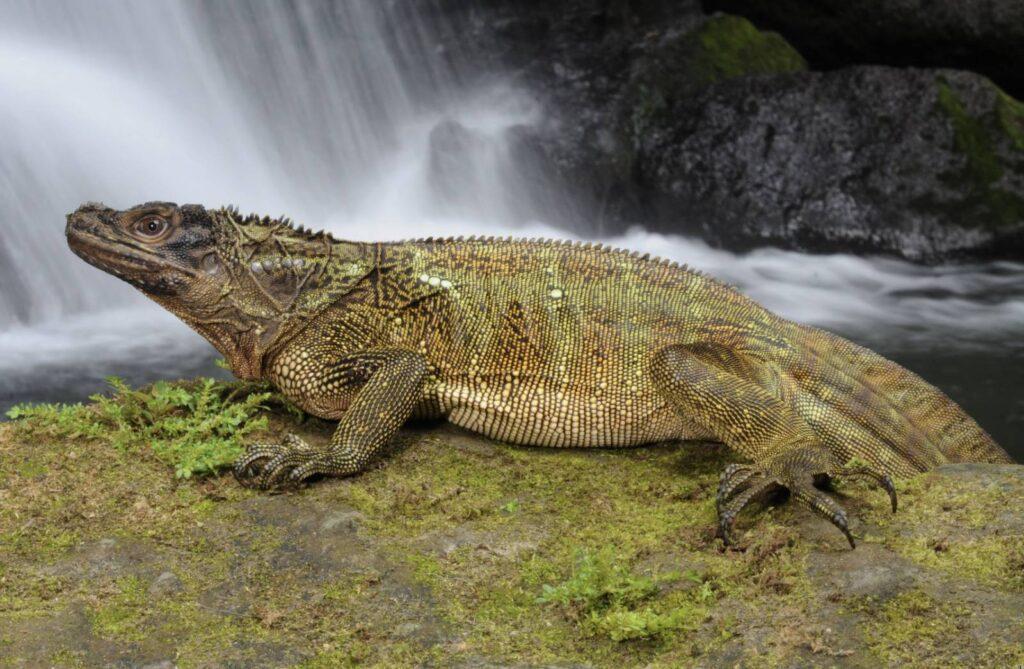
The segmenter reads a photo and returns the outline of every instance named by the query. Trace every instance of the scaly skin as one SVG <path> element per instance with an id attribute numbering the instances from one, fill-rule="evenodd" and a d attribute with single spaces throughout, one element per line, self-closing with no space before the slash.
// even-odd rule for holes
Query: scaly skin
<path id="1" fill-rule="evenodd" d="M 834 523 L 854 545 L 844 510 L 814 485 L 835 476 L 868 477 L 887 490 L 896 509 L 892 477 L 906 477 L 950 461 L 1010 461 L 1009 457 L 975 422 L 941 392 L 898 365 L 832 334 L 781 319 L 726 285 L 676 263 L 597 246 L 543 240 L 481 239 L 418 240 L 393 243 L 353 243 L 295 228 L 286 221 L 239 216 L 237 210 L 150 203 L 122 212 L 89 203 L 68 217 L 68 244 L 85 260 L 128 281 L 187 322 L 219 349 L 240 378 L 268 380 L 306 412 L 340 422 L 328 448 L 320 451 L 289 435 L 276 444 L 254 444 L 234 467 L 240 482 L 263 489 L 299 483 L 314 475 L 345 476 L 362 471 L 410 416 L 442 418 L 488 437 L 514 443 L 552 447 L 633 446 L 669 439 L 721 440 L 750 463 L 725 468 L 718 496 L 721 535 L 728 542 L 735 517 L 749 502 L 779 488 Z"/>

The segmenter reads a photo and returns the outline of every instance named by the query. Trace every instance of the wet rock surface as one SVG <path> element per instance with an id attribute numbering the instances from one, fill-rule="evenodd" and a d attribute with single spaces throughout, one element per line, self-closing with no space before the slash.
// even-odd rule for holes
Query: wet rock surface
<path id="1" fill-rule="evenodd" d="M 529 192 L 544 205 L 529 214 L 578 228 L 583 234 L 606 234 L 633 224 L 701 237 L 714 245 L 737 250 L 769 245 L 812 251 L 882 253 L 927 262 L 966 258 L 1019 258 L 1024 252 L 1024 106 L 983 75 L 968 71 L 979 60 L 954 50 L 930 49 L 946 56 L 934 62 L 849 56 L 843 68 L 826 67 L 761 22 L 761 14 L 781 15 L 787 6 L 813 3 L 767 3 L 759 14 L 749 7 L 763 3 L 731 3 L 741 15 L 705 14 L 698 3 L 636 2 L 612 3 L 577 0 L 559 5 L 445 2 L 451 29 L 440 31 L 439 53 L 478 68 L 463 75 L 486 80 L 501 70 L 538 99 L 545 112 L 542 120 L 509 132 L 508 142 L 531 157 L 519 171 L 544 174 Z M 1022 43 L 1000 17 L 1014 13 L 1002 3 L 979 2 L 928 8 L 910 3 L 873 3 L 833 15 L 834 23 L 851 22 L 851 34 L 870 40 L 871 27 L 884 26 L 889 12 L 913 18 L 915 11 L 935 18 L 920 29 L 933 31 L 935 43 L 985 46 L 1009 64 Z M 447 175 L 471 153 L 460 152 L 449 125 L 437 129 Z M 951 28 L 965 11 L 970 34 L 957 36 Z M 883 64 L 941 66 L 952 69 L 895 68 Z M 572 192 L 574 207 L 552 195 L 557 192 Z M 820 42 L 829 47 L 842 42 L 822 34 Z M 1015 80 L 1002 67 L 999 81 Z"/>
<path id="2" fill-rule="evenodd" d="M 966 69 L 983 74 L 1017 97 L 1024 96 L 1024 74 L 1017 65 L 1024 61 L 1024 4 L 1011 0 L 944 0 L 932 2 L 913 0 L 863 0 L 857 3 L 838 0 L 776 0 L 770 3 L 751 0 L 704 0 L 705 12 L 722 11 L 745 16 L 764 28 L 779 31 L 805 55 L 817 69 L 832 69 L 864 63 L 904 66 Z"/>
<path id="3" fill-rule="evenodd" d="M 859 545 L 853 552 L 829 524 L 787 503 L 744 515 L 739 524 L 739 546 L 726 550 L 714 536 L 714 492 L 719 470 L 731 457 L 720 445 L 674 444 L 616 451 L 518 448 L 495 443 L 448 426 L 423 426 L 404 431 L 390 458 L 358 478 L 320 481 L 299 491 L 274 496 L 243 490 L 230 478 L 174 481 L 172 472 L 141 452 L 123 453 L 104 443 L 78 444 L 71 460 L 64 444 L 19 435 L 12 424 L 0 425 L 0 644 L 3 666 L 113 666 L 136 667 L 419 665 L 476 667 L 745 666 L 1008 666 L 1024 661 L 1024 580 L 1024 466 L 950 465 L 900 485 L 901 512 L 889 514 L 884 493 L 865 486 L 839 483 L 836 493 L 849 510 Z M 669 611 L 669 602 L 702 602 L 692 627 L 656 638 L 615 641 L 558 606 L 538 601 L 545 588 L 571 578 L 583 555 L 603 552 L 638 575 L 687 574 L 658 587 L 642 606 Z M 317 423 L 298 429 L 313 443 L 324 443 L 331 426 Z"/>

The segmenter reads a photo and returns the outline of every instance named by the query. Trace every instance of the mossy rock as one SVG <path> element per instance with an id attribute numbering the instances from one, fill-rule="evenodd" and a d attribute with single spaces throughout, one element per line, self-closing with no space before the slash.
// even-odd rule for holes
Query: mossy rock
<path id="1" fill-rule="evenodd" d="M 691 68 L 696 79 L 705 84 L 748 75 L 773 74 L 807 70 L 807 62 L 779 33 L 759 30 L 745 18 L 728 15 L 717 15 L 706 22 L 695 32 L 682 39 L 692 45 Z"/>
<path id="2" fill-rule="evenodd" d="M 652 126 L 654 117 L 670 108 L 674 101 L 715 83 L 748 76 L 769 75 L 807 70 L 807 62 L 777 33 L 761 31 L 743 17 L 717 14 L 689 30 L 671 31 L 659 37 L 633 65 L 633 73 L 622 97 L 633 132 L 642 133 Z"/>
<path id="3" fill-rule="evenodd" d="M 727 550 L 715 536 L 714 496 L 719 472 L 734 457 L 720 444 L 674 443 L 622 450 L 523 448 L 492 442 L 447 425 L 412 426 L 402 431 L 386 459 L 362 475 L 346 480 L 322 480 L 290 493 L 271 495 L 243 489 L 228 475 L 181 477 L 145 443 L 116 442 L 103 432 L 72 440 L 29 418 L 0 425 L 0 666 L 348 666 L 832 666 L 1010 666 L 1024 662 L 1022 553 L 1024 466 L 953 465 L 900 484 L 901 510 L 892 516 L 884 493 L 857 483 L 839 486 L 861 544 L 853 552 L 831 525 L 787 503 L 748 513 L 738 523 L 739 546 Z M 328 443 L 331 424 L 263 410 L 268 426 L 250 436 L 258 440 L 291 429 L 316 446 Z"/>
<path id="4" fill-rule="evenodd" d="M 961 204 L 966 207 L 974 207 L 985 213 L 988 225 L 994 227 L 1024 226 L 1024 196 L 1007 186 L 1003 181 L 1007 174 L 1020 178 L 1024 165 L 1024 105 L 991 84 L 978 96 L 976 90 L 965 91 L 974 98 L 989 97 L 991 102 L 978 111 L 970 111 L 966 101 L 947 79 L 940 75 L 936 82 L 938 107 L 949 120 L 952 127 L 956 150 L 963 155 L 964 164 L 961 171 L 950 176 L 951 180 L 964 180 L 973 185 L 973 196 Z"/>

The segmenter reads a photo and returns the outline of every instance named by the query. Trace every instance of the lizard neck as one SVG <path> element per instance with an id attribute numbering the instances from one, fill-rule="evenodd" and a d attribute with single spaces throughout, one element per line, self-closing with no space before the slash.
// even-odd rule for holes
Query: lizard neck
<path id="1" fill-rule="evenodd" d="M 349 297 L 367 277 L 375 273 L 377 255 L 372 245 L 331 240 L 314 249 L 293 246 L 284 253 L 265 247 L 249 254 L 242 263 L 224 258 L 222 281 L 197 283 L 186 296 L 164 299 L 158 296 L 151 297 L 182 320 L 214 346 L 225 358 L 236 376 L 248 380 L 265 379 L 267 363 L 323 312 Z"/>

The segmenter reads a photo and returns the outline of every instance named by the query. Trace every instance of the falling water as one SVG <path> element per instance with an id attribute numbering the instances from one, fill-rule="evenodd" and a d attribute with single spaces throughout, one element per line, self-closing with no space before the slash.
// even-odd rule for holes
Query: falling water
<path id="1" fill-rule="evenodd" d="M 117 281 L 73 258 L 62 240 L 63 216 L 86 199 L 121 207 L 156 199 L 217 205 L 232 203 L 267 214 L 286 213 L 304 223 L 360 239 L 449 234 L 507 234 L 569 236 L 565 230 L 586 231 L 586 221 L 572 220 L 573 202 L 530 176 L 531 167 L 512 159 L 503 140 L 510 127 L 537 122 L 544 113 L 527 92 L 502 83 L 499 72 L 475 78 L 472 64 L 440 52 L 433 37 L 437 29 L 457 30 L 429 3 L 344 0 L 333 2 L 132 2 L 125 0 L 4 0 L 0 7 L 0 408 L 17 400 L 76 397 L 96 388 L 105 373 L 120 373 L 137 380 L 207 372 L 213 350 L 173 319 Z M 690 263 L 726 279 L 785 316 L 827 326 L 896 355 L 952 392 L 988 405 L 992 430 L 1009 435 L 1024 418 L 1024 407 L 1012 397 L 1021 384 L 1019 346 L 1024 327 L 1024 266 L 1009 264 L 925 269 L 894 261 L 836 256 L 815 257 L 770 250 L 740 256 L 711 249 L 697 241 L 636 230 L 610 241 Z"/>

